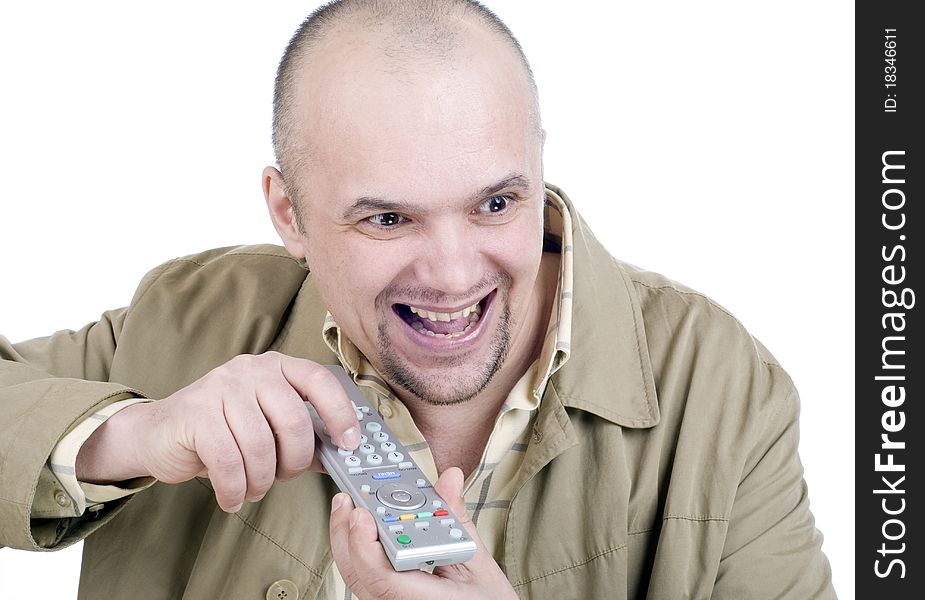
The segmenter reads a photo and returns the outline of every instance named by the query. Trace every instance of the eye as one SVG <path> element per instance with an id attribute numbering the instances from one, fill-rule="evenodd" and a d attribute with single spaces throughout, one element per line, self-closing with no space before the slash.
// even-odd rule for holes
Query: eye
<path id="1" fill-rule="evenodd" d="M 501 213 L 507 210 L 512 201 L 509 196 L 501 195 L 489 198 L 482 202 L 477 210 L 478 212 L 487 213 Z"/>
<path id="2" fill-rule="evenodd" d="M 376 226 L 386 228 L 393 227 L 402 223 L 407 219 L 398 213 L 390 212 L 377 214 L 367 218 L 367 221 Z"/>

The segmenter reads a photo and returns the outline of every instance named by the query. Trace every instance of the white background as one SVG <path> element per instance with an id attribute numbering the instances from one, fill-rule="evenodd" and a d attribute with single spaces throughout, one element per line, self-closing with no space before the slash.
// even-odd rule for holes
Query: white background
<path id="1" fill-rule="evenodd" d="M 801 453 L 818 528 L 822 530 L 840 598 L 854 598 L 854 366 L 853 180 L 854 176 L 854 6 L 835 1 L 618 3 L 488 0 L 521 40 L 537 76 L 546 130 L 546 180 L 563 186 L 612 254 L 690 285 L 724 304 L 770 349 L 794 378 L 803 400 Z M 142 274 L 169 258 L 216 246 L 276 241 L 259 190 L 260 168 L 273 162 L 270 140 L 272 82 L 279 57 L 292 32 L 316 2 L 55 2 L 3 3 L 0 12 L 0 330 L 15 341 L 85 324 L 107 309 L 127 304 Z M 0 600 L 32 597 L 38 584 L 44 597 L 75 598 L 80 549 L 38 555 L 4 549 L 0 551 Z"/>

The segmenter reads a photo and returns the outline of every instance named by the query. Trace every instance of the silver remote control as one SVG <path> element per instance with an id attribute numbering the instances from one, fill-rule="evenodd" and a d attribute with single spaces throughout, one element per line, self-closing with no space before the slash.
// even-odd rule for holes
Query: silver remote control
<path id="1" fill-rule="evenodd" d="M 319 442 L 316 446 L 322 464 L 341 490 L 351 496 L 355 506 L 368 509 L 377 522 L 380 541 L 394 569 L 400 571 L 419 569 L 428 572 L 437 566 L 464 562 L 474 557 L 476 545 L 442 498 L 437 495 L 431 483 L 410 457 L 408 452 L 385 425 L 347 373 L 339 366 L 326 365 L 341 383 L 353 405 L 361 428 L 361 445 L 354 451 L 337 448 L 327 433 L 326 428 L 311 404 L 307 403 Z"/>

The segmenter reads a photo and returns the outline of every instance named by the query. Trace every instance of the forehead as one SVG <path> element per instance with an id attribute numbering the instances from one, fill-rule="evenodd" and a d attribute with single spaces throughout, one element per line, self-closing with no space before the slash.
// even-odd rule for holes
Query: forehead
<path id="1" fill-rule="evenodd" d="M 406 56 L 384 49 L 382 43 L 363 31 L 348 31 L 316 49 L 301 76 L 294 105 L 299 141 L 303 142 L 310 166 L 302 176 L 308 177 L 312 186 L 326 188 L 328 198 L 397 193 L 426 196 L 456 190 L 465 195 L 510 173 L 525 171 L 535 158 L 538 141 L 532 116 L 532 94 L 517 53 L 482 31 L 463 31 L 456 46 L 438 56 Z"/>

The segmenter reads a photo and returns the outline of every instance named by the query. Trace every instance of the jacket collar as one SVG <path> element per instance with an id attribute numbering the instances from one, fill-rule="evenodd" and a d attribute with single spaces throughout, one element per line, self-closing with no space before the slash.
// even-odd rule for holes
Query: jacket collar
<path id="1" fill-rule="evenodd" d="M 655 426 L 660 419 L 655 385 L 639 299 L 634 285 L 620 262 L 611 257 L 595 237 L 563 191 L 547 183 L 548 188 L 560 196 L 566 203 L 572 215 L 574 288 L 570 360 L 551 378 L 562 405 L 588 412 L 627 428 L 646 428 Z"/>
<path id="2" fill-rule="evenodd" d="M 564 200 L 572 216 L 572 246 L 564 251 L 573 253 L 573 310 L 569 360 L 552 377 L 551 382 L 563 406 L 588 412 L 627 428 L 649 428 L 659 423 L 659 413 L 655 386 L 638 295 L 622 264 L 611 257 L 590 231 L 564 192 L 557 187 L 547 183 L 547 188 Z M 337 357 L 326 345 L 321 334 L 327 312 L 309 273 L 292 305 L 289 318 L 271 348 L 287 354 L 337 364 Z"/>

